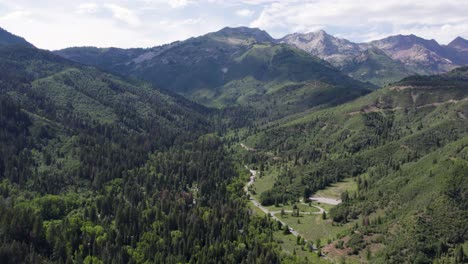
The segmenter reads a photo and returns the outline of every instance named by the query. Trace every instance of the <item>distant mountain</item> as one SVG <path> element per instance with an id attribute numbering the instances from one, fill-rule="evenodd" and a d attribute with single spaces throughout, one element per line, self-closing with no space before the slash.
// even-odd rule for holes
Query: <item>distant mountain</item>
<path id="1" fill-rule="evenodd" d="M 245 44 L 245 45 L 257 43 L 270 43 L 275 41 L 268 33 L 263 30 L 257 28 L 239 27 L 234 28 L 226 27 L 219 31 L 208 34 L 208 36 L 221 41 L 225 41 L 229 43 L 236 44 Z"/>
<path id="2" fill-rule="evenodd" d="M 360 44 L 354 43 L 345 39 L 338 38 L 328 34 L 321 29 L 320 31 L 304 34 L 297 33 L 286 36 L 278 41 L 289 44 L 306 51 L 327 61 L 350 76 L 358 80 L 370 82 L 380 86 L 399 80 L 404 77 L 413 73 L 407 69 L 399 62 L 392 59 L 385 53 L 377 49 L 365 44 Z"/>
<path id="3" fill-rule="evenodd" d="M 19 45 L 33 47 L 33 45 L 28 42 L 23 38 L 15 35 L 7 31 L 2 28 L 0 28 L 0 46 L 9 45 Z"/>
<path id="4" fill-rule="evenodd" d="M 453 41 L 448 44 L 449 47 L 462 51 L 468 51 L 468 40 L 465 39 L 460 37 L 455 38 Z"/>
<path id="5" fill-rule="evenodd" d="M 358 80 L 367 81 L 380 86 L 384 86 L 399 80 L 413 73 L 405 67 L 398 61 L 396 61 L 391 58 L 383 51 L 377 48 L 372 47 L 362 51 L 359 55 L 352 58 L 344 65 L 340 69 L 351 77 Z"/>
<path id="6" fill-rule="evenodd" d="M 239 28 L 227 28 L 195 38 L 149 49 L 133 49 L 129 50 L 85 48 L 73 48 L 55 52 L 66 58 L 82 63 L 97 66 L 112 72 L 148 81 L 157 86 L 180 94 L 205 105 L 219 107 L 250 106 L 261 111 L 272 111 L 266 109 L 272 109 L 279 115 L 284 115 L 290 112 L 301 111 L 306 108 L 321 105 L 334 104 L 354 98 L 368 92 L 374 86 L 353 80 L 326 62 L 303 51 L 285 44 L 279 44 L 263 30 L 241 27 Z M 286 93 L 289 99 L 284 101 Z"/>
<path id="7" fill-rule="evenodd" d="M 305 34 L 290 34 L 278 41 L 292 45 L 306 51 L 327 61 L 344 72 L 354 78 L 363 81 L 369 81 L 380 86 L 397 81 L 404 77 L 416 73 L 426 75 L 446 72 L 458 66 L 468 64 L 468 56 L 466 40 L 458 38 L 447 46 L 440 45 L 434 40 L 428 40 L 412 35 L 405 36 L 403 35 L 393 36 L 372 42 L 359 44 L 332 36 L 322 30 Z"/>
<path id="8" fill-rule="evenodd" d="M 148 49 L 99 49 L 90 47 L 63 49 L 55 53 L 78 62 L 96 66 L 124 75 L 129 75 L 146 80 L 209 105 L 219 105 L 218 95 L 224 98 L 219 88 L 246 75 L 242 71 L 248 68 L 236 59 L 256 45 L 265 45 L 271 48 L 282 44 L 292 46 L 324 60 L 354 79 L 382 86 L 398 81 L 407 76 L 418 74 L 426 75 L 446 72 L 458 66 L 468 64 L 467 41 L 459 37 L 448 45 L 440 45 L 434 40 L 428 40 L 412 35 L 398 35 L 366 43 L 354 43 L 348 40 L 335 37 L 322 30 L 304 34 L 295 33 L 276 40 L 263 30 L 244 27 L 226 28 L 203 36 Z M 266 72 L 272 68 L 266 67 L 262 71 Z M 264 78 L 261 82 L 270 82 Z"/>
<path id="9" fill-rule="evenodd" d="M 468 40 L 465 39 L 460 37 L 458 37 L 455 39 L 450 43 L 446 46 L 446 52 L 448 57 L 455 63 L 459 65 L 467 65 L 468 63 Z"/>
<path id="10" fill-rule="evenodd" d="M 337 38 L 328 34 L 325 31 L 321 30 L 320 31 L 303 34 L 296 33 L 288 35 L 279 40 L 279 42 L 289 44 L 308 52 L 315 56 L 319 57 L 338 67 L 345 65 L 350 60 L 355 57 L 360 55 L 363 49 L 360 45 L 357 44 L 344 39 Z"/>
<path id="11" fill-rule="evenodd" d="M 407 68 L 419 74 L 433 74 L 446 72 L 458 66 L 445 56 L 446 52 L 444 47 L 440 45 L 434 40 L 428 40 L 412 35 L 398 35 L 371 42 L 369 44 L 382 50 L 395 60 L 402 62 L 405 66 Z"/>

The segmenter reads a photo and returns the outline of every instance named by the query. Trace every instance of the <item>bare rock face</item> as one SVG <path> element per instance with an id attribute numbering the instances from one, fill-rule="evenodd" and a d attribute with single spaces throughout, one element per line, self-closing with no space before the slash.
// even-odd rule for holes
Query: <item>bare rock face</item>
<path id="1" fill-rule="evenodd" d="M 337 38 L 328 34 L 325 31 L 321 30 L 320 31 L 303 34 L 296 33 L 288 35 L 278 41 L 291 45 L 308 52 L 313 55 L 326 60 L 335 66 L 343 66 L 348 61 L 357 56 L 361 53 L 362 49 L 360 45 L 344 39 Z"/>
<path id="2" fill-rule="evenodd" d="M 375 83 L 375 80 L 382 79 L 393 81 L 399 78 L 416 73 L 421 74 L 434 74 L 443 73 L 451 70 L 456 67 L 468 64 L 468 41 L 460 37 L 457 38 L 447 46 L 441 45 L 434 40 L 427 40 L 414 35 L 403 35 L 391 36 L 383 39 L 361 44 L 351 42 L 345 39 L 341 39 L 328 34 L 321 29 L 320 31 L 303 34 L 296 33 L 288 35 L 278 41 L 285 43 L 306 51 L 315 56 L 322 58 L 351 76 L 364 81 L 372 81 L 376 84 L 380 85 L 385 83 Z"/>
<path id="3" fill-rule="evenodd" d="M 350 76 L 359 80 L 372 83 L 381 86 L 415 73 L 405 68 L 402 63 L 393 59 L 383 51 L 366 43 L 358 44 L 345 39 L 338 38 L 328 34 L 325 31 L 321 30 L 316 32 L 301 34 L 296 33 L 287 36 L 279 40 L 281 43 L 285 43 L 291 45 L 308 52 L 311 54 L 327 61 L 331 64 Z"/>
<path id="4" fill-rule="evenodd" d="M 420 74 L 434 74 L 448 71 L 458 66 L 445 56 L 447 53 L 444 47 L 440 45 L 434 40 L 428 40 L 412 35 L 396 35 L 398 36 L 393 36 L 380 40 L 370 42 L 371 45 L 382 50 L 392 58 L 401 62 L 410 69 Z"/>

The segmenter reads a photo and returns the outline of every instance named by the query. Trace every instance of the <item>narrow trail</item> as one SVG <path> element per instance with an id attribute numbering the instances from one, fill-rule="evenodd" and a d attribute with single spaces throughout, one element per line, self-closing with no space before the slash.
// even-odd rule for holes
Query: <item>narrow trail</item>
<path id="1" fill-rule="evenodd" d="M 250 169 L 247 165 L 243 165 L 250 173 L 249 181 L 244 185 L 244 190 L 251 203 L 262 211 L 276 221 L 280 222 L 282 226 L 288 226 L 286 223 L 275 215 L 282 212 L 280 211 L 271 211 L 267 208 L 261 205 L 261 203 L 254 198 L 248 189 L 255 183 L 255 181 L 257 174 L 257 170 Z M 328 213 L 324 208 L 314 205 L 310 206 L 319 209 L 319 212 L 298 212 L 301 214 L 306 215 L 310 215 L 314 214 L 316 215 L 320 215 L 324 213 Z M 291 228 L 290 229 L 290 233 L 296 237 L 300 236 L 304 238 L 305 242 L 307 241 L 302 234 Z M 247 151 L 257 151 L 254 149 L 249 147 L 242 143 L 239 144 Z M 326 259 L 331 261 L 323 252 L 322 257 Z M 292 213 L 292 210 L 285 210 L 284 213 Z M 304 203 L 302 198 L 299 202 L 304 205 L 309 205 Z M 313 246 L 314 250 L 317 249 Z"/>
<path id="2" fill-rule="evenodd" d="M 364 107 L 361 110 L 348 113 L 347 115 L 351 116 L 359 114 L 363 114 L 367 113 L 376 112 L 391 111 L 395 111 L 405 109 L 410 109 L 410 107 L 405 108 L 399 107 L 392 108 L 388 109 L 381 108 L 375 105 L 368 105 Z M 447 101 L 439 102 L 435 102 L 414 107 L 416 109 L 438 106 L 446 104 L 456 104 L 462 102 L 468 101 L 468 98 L 464 98 L 459 100 L 454 100 L 452 99 Z M 462 116 L 458 116 L 461 118 L 466 120 L 466 116 L 464 119 Z M 413 96 L 413 102 L 416 100 Z"/>
<path id="3" fill-rule="evenodd" d="M 270 216 L 273 219 L 280 222 L 283 226 L 287 226 L 287 224 L 280 219 L 276 216 L 275 217 L 275 213 L 279 213 L 281 211 L 275 212 L 271 212 L 266 208 L 261 205 L 251 194 L 248 187 L 252 186 L 255 181 L 256 176 L 257 172 L 256 170 L 249 169 L 246 165 L 245 168 L 249 170 L 251 174 L 249 182 L 248 181 L 244 187 L 244 190 L 249 198 L 250 202 L 255 206 L 257 207 L 266 214 Z M 290 229 L 291 234 L 292 234 L 296 237 L 300 235 L 296 230 Z"/>
<path id="4" fill-rule="evenodd" d="M 245 165 L 245 168 L 249 171 L 251 175 L 248 182 L 244 185 L 244 190 L 246 194 L 249 198 L 250 202 L 255 206 L 275 220 L 280 222 L 283 226 L 287 226 L 287 224 L 277 217 L 276 214 L 281 213 L 281 211 L 271 211 L 267 208 L 261 205 L 261 203 L 254 198 L 251 194 L 249 190 L 249 186 L 250 187 L 254 184 L 257 173 L 257 171 L 249 168 Z M 319 209 L 319 212 L 298 212 L 301 214 L 306 215 L 310 215 L 314 214 L 318 215 L 322 214 L 327 211 L 326 210 L 319 206 L 313 205 L 311 206 Z M 292 229 L 290 229 L 291 234 L 295 236 L 303 235 Z M 285 213 L 291 213 L 294 211 L 290 210 L 284 210 Z M 304 205 L 306 203 L 300 202 Z"/>

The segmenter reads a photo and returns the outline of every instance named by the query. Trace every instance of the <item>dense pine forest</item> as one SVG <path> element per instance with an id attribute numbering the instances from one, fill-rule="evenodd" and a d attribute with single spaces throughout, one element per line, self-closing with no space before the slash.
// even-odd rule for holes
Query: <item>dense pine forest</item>
<path id="1" fill-rule="evenodd" d="M 118 49 L 77 48 L 55 52 L 38 49 L 24 40 L 5 31 L 0 32 L 0 263 L 466 263 L 468 259 L 468 67 L 461 67 L 444 74 L 408 77 L 381 88 L 352 79 L 325 61 L 285 44 L 273 43 L 266 33 L 243 28 L 223 30 L 179 43 L 153 48 L 158 55 L 141 64 L 128 62 L 148 51 L 141 49 L 122 50 Z M 356 186 L 339 192 L 341 202 L 332 206 L 308 201 L 311 197 L 345 181 Z M 321 237 L 297 227 L 308 221 L 329 233 Z M 216 75 L 211 73 L 221 66 L 230 69 Z"/>
<path id="2" fill-rule="evenodd" d="M 222 139 L 215 134 L 215 126 L 210 119 L 211 111 L 177 96 L 157 91 L 143 84 L 131 83 L 92 68 L 76 65 L 48 52 L 21 46 L 7 46 L 0 49 L 2 94 L 0 98 L 1 158 L 0 166 L 1 188 L 1 236 L 0 263 L 141 263 L 146 262 L 163 263 L 257 262 L 272 263 L 279 262 L 280 256 L 268 236 L 269 219 L 250 219 L 239 187 L 233 184 L 239 169 L 225 152 Z"/>

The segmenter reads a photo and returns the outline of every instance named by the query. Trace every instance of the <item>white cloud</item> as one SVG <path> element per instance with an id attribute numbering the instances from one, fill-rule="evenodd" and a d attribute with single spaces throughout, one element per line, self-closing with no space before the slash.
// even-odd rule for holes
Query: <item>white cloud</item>
<path id="1" fill-rule="evenodd" d="M 365 0 L 308 0 L 294 1 L 278 1 L 267 3 L 260 14 L 249 26 L 259 27 L 271 32 L 274 36 L 279 37 L 283 34 L 296 31 L 303 32 L 313 31 L 320 27 L 332 32 L 356 41 L 366 41 L 370 37 L 375 36 L 390 35 L 410 32 L 414 34 L 430 36 L 444 42 L 455 37 L 455 34 L 468 35 L 468 1 L 448 0 L 433 0 L 429 1 L 419 0 L 410 1 L 390 0 L 383 1 Z M 457 28 L 456 33 L 445 31 L 449 28 Z"/>
<path id="2" fill-rule="evenodd" d="M 193 3 L 193 1 L 191 0 L 168 0 L 168 4 L 173 8 L 178 8 L 187 6 Z"/>
<path id="3" fill-rule="evenodd" d="M 241 9 L 236 11 L 236 15 L 243 17 L 248 17 L 252 16 L 255 12 L 249 9 Z"/>
<path id="4" fill-rule="evenodd" d="M 3 15 L 5 16 L 0 16 L 0 21 L 3 20 L 12 20 L 23 19 L 27 18 L 33 14 L 30 11 L 26 10 L 16 10 Z"/>
<path id="5" fill-rule="evenodd" d="M 146 47 L 180 40 L 218 30 L 226 26 L 245 26 L 260 27 L 275 37 L 281 37 L 289 33 L 315 31 L 322 28 L 332 34 L 355 41 L 365 41 L 397 34 L 415 34 L 425 38 L 434 38 L 442 43 L 447 43 L 457 36 L 468 37 L 468 1 L 452 0 L 415 0 L 411 1 L 391 0 L 380 1 L 370 0 L 193 0 L 76 0 L 72 1 L 52 0 L 0 0 L 0 26 L 17 35 L 24 37 L 38 47 L 54 49 L 80 45 L 128 47 Z M 251 21 L 246 25 L 245 20 Z"/>
<path id="6" fill-rule="evenodd" d="M 167 27 L 173 28 L 177 28 L 182 26 L 186 26 L 191 25 L 189 26 L 200 24 L 202 21 L 201 17 L 196 19 L 192 19 L 178 20 L 162 20 L 158 23 L 161 25 Z"/>
<path id="7" fill-rule="evenodd" d="M 93 14 L 97 12 L 99 8 L 99 6 L 95 3 L 83 3 L 78 6 L 78 11 L 76 11 L 80 14 Z"/>
<path id="8" fill-rule="evenodd" d="M 137 26 L 141 24 L 141 22 L 138 16 L 131 10 L 121 6 L 114 4 L 105 4 L 104 7 L 105 7 L 111 11 L 113 15 L 113 17 L 131 26 Z"/>

